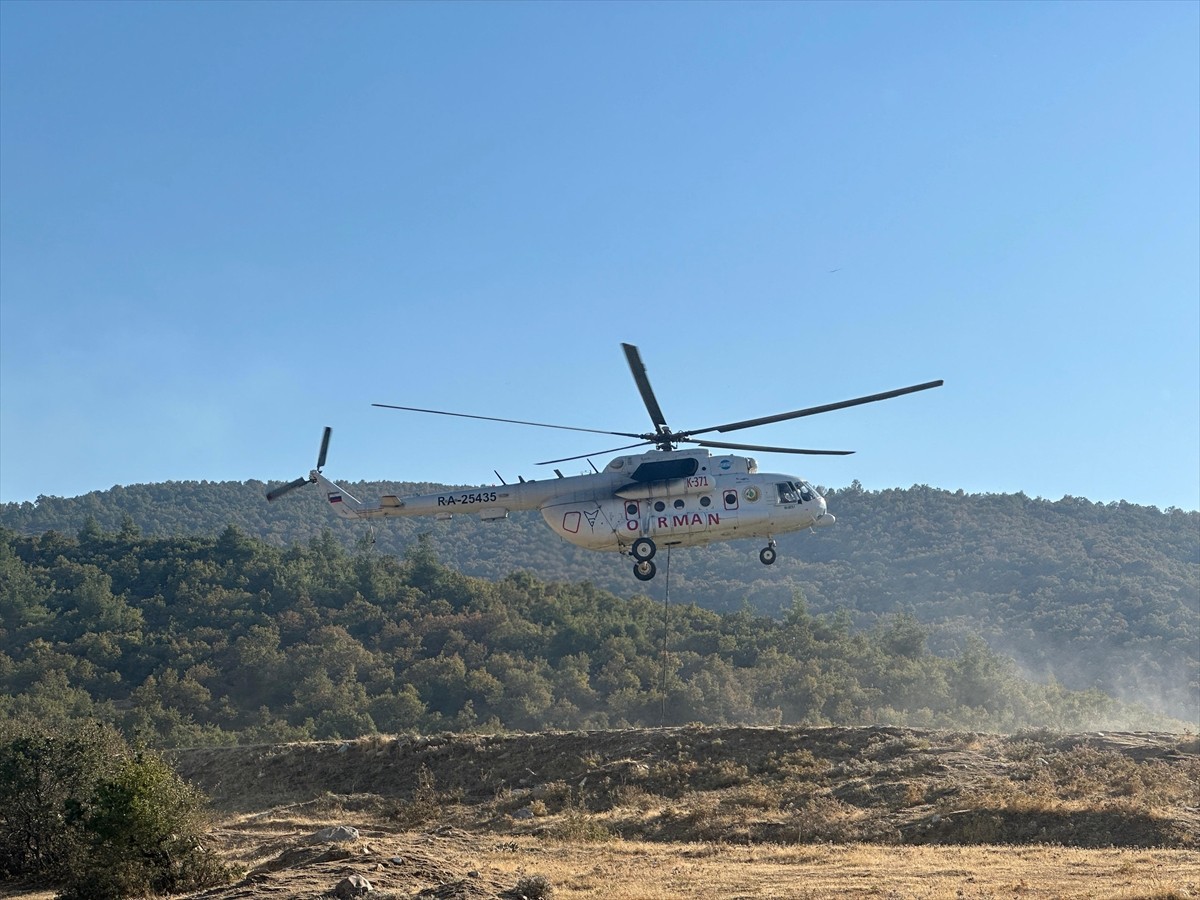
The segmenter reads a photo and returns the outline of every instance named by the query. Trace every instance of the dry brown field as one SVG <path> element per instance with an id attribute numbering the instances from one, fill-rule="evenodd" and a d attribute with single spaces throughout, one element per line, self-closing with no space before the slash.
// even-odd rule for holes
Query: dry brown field
<path id="1" fill-rule="evenodd" d="M 207 900 L 332 897 L 335 885 L 352 873 L 369 879 L 374 899 L 503 900 L 557 898 L 776 900 L 783 898 L 1200 898 L 1200 744 L 1195 735 L 1123 733 L 993 735 L 898 728 L 686 728 L 597 732 L 419 736 L 177 751 L 172 760 L 181 773 L 209 793 L 219 814 L 210 839 L 243 875 L 230 885 L 190 895 Z M 322 827 L 355 827 L 358 838 L 337 843 L 312 839 Z"/>

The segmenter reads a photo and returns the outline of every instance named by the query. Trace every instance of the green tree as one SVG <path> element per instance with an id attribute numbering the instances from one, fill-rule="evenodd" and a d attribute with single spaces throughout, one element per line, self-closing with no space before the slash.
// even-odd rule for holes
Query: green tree
<path id="1" fill-rule="evenodd" d="M 109 900 L 203 887 L 226 880 L 229 873 L 215 854 L 202 846 L 207 821 L 203 796 L 180 779 L 160 757 L 149 751 L 133 751 L 113 728 L 93 723 L 58 730 L 10 724 L 0 731 L 0 874 L 63 885 L 62 897 L 71 900 Z"/>
<path id="2" fill-rule="evenodd" d="M 114 729 L 94 723 L 58 732 L 39 727 L 18 727 L 11 724 L 0 731 L 0 815 L 4 827 L 0 828 L 0 874 L 9 877 L 43 877 L 62 879 L 82 849 L 83 837 L 78 828 L 66 826 L 67 814 L 95 791 L 96 783 L 110 773 L 113 761 L 123 749 L 124 743 Z"/>
<path id="3" fill-rule="evenodd" d="M 203 837 L 208 824 L 202 794 L 181 780 L 160 757 L 143 751 L 123 757 L 110 775 L 98 781 L 90 798 L 72 809 L 74 824 L 81 829 L 84 841 L 81 853 L 71 862 L 61 900 L 120 900 L 125 897 L 181 892 L 224 882 L 230 874 L 214 852 L 204 848 Z"/>

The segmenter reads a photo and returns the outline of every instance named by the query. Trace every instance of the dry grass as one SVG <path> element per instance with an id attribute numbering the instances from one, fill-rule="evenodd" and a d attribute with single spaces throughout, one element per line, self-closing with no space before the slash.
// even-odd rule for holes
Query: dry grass
<path id="1" fill-rule="evenodd" d="M 348 873 L 371 879 L 377 900 L 512 900 L 514 887 L 551 883 L 555 900 L 782 900 L 786 898 L 1090 898 L 1094 900 L 1200 900 L 1200 743 L 1192 736 L 1128 734 L 1063 736 L 1047 732 L 1009 737 L 882 728 L 698 728 L 528 735 L 451 735 L 178 752 L 182 772 L 213 795 L 225 819 L 212 838 L 234 864 L 251 873 L 237 885 L 203 894 L 203 900 L 318 900 Z M 304 839 L 324 826 L 354 824 L 362 838 L 351 847 L 313 847 Z M 48 900 L 51 893 L 25 891 L 0 896 Z"/>
<path id="2" fill-rule="evenodd" d="M 855 898 L 949 900 L 1085 898 L 1096 900 L 1176 900 L 1200 897 L 1200 852 L 1181 850 L 1082 850 L 1066 847 L 815 845 L 738 845 L 690 842 L 572 839 L 570 835 L 506 836 L 471 834 L 444 825 L 425 832 L 405 832 L 383 818 L 346 811 L 334 821 L 329 816 L 337 807 L 326 803 L 229 818 L 215 835 L 231 861 L 255 873 L 233 886 L 192 895 L 193 900 L 325 899 L 339 880 L 356 871 L 372 882 L 376 900 L 424 898 L 512 898 L 511 889 L 542 875 L 553 886 L 553 900 L 785 900 Z M 313 856 L 295 856 L 305 836 L 334 822 L 358 826 L 362 837 L 348 858 L 313 862 Z M 0 893 L 0 899 L 50 900 L 52 893 Z M 582 814 L 568 809 L 553 822 Z M 282 859 L 290 859 L 293 865 L 272 869 Z"/>
<path id="3" fill-rule="evenodd" d="M 443 826 L 424 832 L 403 832 L 382 821 L 359 817 L 342 820 L 359 828 L 363 836 L 351 858 L 259 874 L 235 887 L 203 893 L 205 900 L 288 897 L 311 900 L 326 896 L 337 880 L 354 871 L 364 875 L 376 886 L 378 900 L 423 896 L 504 897 L 523 877 L 544 876 L 553 887 L 554 900 L 796 900 L 803 898 L 914 898 L 966 900 L 989 898 L 1090 898 L 1104 900 L 1200 898 L 1200 852 L 1185 850 L 1082 849 L 1055 847 L 946 846 L 892 847 L 857 843 L 808 845 L 648 842 L 611 839 L 598 843 L 586 834 L 579 839 L 548 829 L 541 837 L 474 834 Z M 320 812 L 309 809 L 239 817 L 225 823 L 219 835 L 232 859 L 248 869 L 280 858 L 304 836 L 332 822 Z M 568 821 L 581 813 L 569 809 L 554 821 Z"/>
<path id="4" fill-rule="evenodd" d="M 966 786 L 942 807 L 965 805 L 1030 813 L 1093 812 L 1109 811 L 1149 813 L 1200 804 L 1200 757 L 1169 763 L 1158 760 L 1137 761 L 1120 753 L 1084 746 L 1054 752 L 1041 745 L 1014 747 L 1011 757 L 1013 764 L 1000 775 Z"/>
<path id="5" fill-rule="evenodd" d="M 623 842 L 602 847 L 556 846 L 538 857 L 536 869 L 554 883 L 556 898 L 608 898 L 612 900 L 685 900 L 699 898 L 758 900 L 790 898 L 955 898 L 1114 898 L 1200 896 L 1200 854 L 1182 851 L 1090 851 L 1055 848 L 1029 850 L 989 847 L 930 847 L 882 848 L 868 844 L 803 847 L 700 845 Z M 519 849 L 487 859 L 498 870 L 514 873 L 529 866 L 529 857 Z"/>
<path id="6" fill-rule="evenodd" d="M 517 881 L 543 874 L 554 887 L 553 897 L 621 900 L 835 898 L 987 898 L 1200 899 L 1200 763 L 1194 736 L 1025 734 L 1012 737 L 881 728 L 801 729 L 660 729 L 619 732 L 452 736 L 194 752 L 180 756 L 186 770 L 217 797 L 228 818 L 218 836 L 232 859 L 249 868 L 270 864 L 279 867 L 204 900 L 326 896 L 338 878 L 357 870 L 376 884 L 378 898 L 510 898 Z M 324 861 L 292 856 L 301 837 L 329 824 L 355 824 L 364 835 L 352 858 Z"/>

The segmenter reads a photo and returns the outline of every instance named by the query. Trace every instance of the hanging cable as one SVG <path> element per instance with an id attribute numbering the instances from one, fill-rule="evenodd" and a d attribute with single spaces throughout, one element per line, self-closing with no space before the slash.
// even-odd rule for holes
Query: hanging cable
<path id="1" fill-rule="evenodd" d="M 375 528 L 374 523 L 369 523 L 367 530 L 363 535 L 356 539 L 355 544 L 356 549 L 365 555 L 372 555 L 376 546 Z"/>
<path id="2" fill-rule="evenodd" d="M 660 728 L 665 726 L 667 688 L 667 670 L 669 655 L 668 643 L 669 627 L 669 595 L 671 547 L 668 543 L 666 550 L 666 562 L 664 576 L 664 606 L 661 677 L 660 690 L 661 703 L 660 718 Z"/>

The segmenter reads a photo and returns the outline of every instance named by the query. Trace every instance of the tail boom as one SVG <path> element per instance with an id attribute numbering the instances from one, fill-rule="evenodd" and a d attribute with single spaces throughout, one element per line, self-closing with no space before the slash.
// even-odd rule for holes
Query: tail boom
<path id="1" fill-rule="evenodd" d="M 328 502 L 339 517 L 350 519 L 360 518 L 370 515 L 370 509 L 363 506 L 362 502 L 336 483 L 326 478 L 318 470 L 313 470 L 310 474 L 310 479 L 319 486 L 325 495 Z"/>

